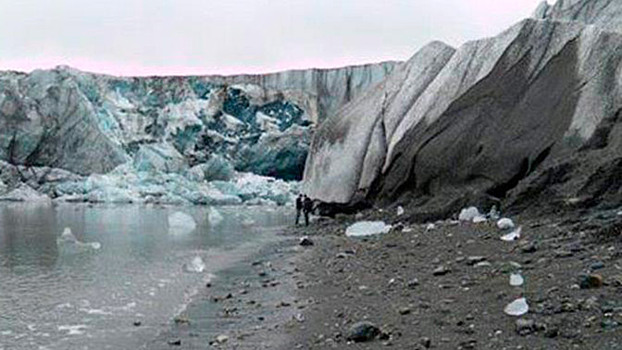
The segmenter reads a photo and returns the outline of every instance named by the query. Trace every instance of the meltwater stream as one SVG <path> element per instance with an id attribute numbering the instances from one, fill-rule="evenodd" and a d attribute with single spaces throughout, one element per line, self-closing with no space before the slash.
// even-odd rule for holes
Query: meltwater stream
<path id="1" fill-rule="evenodd" d="M 3 204 L 0 208 L 0 350 L 17 349 L 139 349 L 170 323 L 172 318 L 181 311 L 193 295 L 215 274 L 277 239 L 275 232 L 289 222 L 291 209 L 258 207 L 221 207 L 216 210 L 205 207 L 172 207 L 63 205 Z M 74 243 L 58 238 L 68 229 L 80 244 L 77 248 Z"/>

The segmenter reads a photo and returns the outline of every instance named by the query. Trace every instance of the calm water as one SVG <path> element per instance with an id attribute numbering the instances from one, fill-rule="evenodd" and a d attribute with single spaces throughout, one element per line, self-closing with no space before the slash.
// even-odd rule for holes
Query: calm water
<path id="1" fill-rule="evenodd" d="M 291 208 L 239 207 L 217 208 L 224 220 L 215 226 L 209 223 L 209 209 L 200 207 L 176 208 L 162 208 L 138 206 L 119 206 L 115 207 L 76 205 L 44 206 L 7 204 L 0 206 L 0 349 L 140 349 L 168 324 L 210 277 L 276 239 L 274 232 L 291 221 Z M 178 211 L 191 215 L 196 222 L 196 229 L 171 229 L 168 216 Z M 66 227 L 71 229 L 77 240 L 86 243 L 100 242 L 101 248 L 81 247 L 56 241 Z M 206 264 L 205 272 L 197 273 L 185 272 L 183 266 L 191 262 L 199 256 Z M 143 323 L 139 328 L 132 325 L 135 321 Z"/>

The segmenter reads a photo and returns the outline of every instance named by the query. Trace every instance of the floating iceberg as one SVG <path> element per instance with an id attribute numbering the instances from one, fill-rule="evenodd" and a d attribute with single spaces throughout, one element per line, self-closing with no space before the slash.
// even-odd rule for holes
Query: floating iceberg
<path id="1" fill-rule="evenodd" d="M 502 230 L 506 230 L 513 229 L 515 226 L 512 220 L 508 218 L 502 218 L 497 221 L 497 227 Z"/>
<path id="2" fill-rule="evenodd" d="M 75 237 L 69 227 L 66 227 L 59 238 L 57 238 L 57 244 L 62 250 L 73 253 L 77 253 L 85 251 L 93 250 L 97 250 L 101 249 L 101 243 L 97 242 L 91 242 L 87 243 L 81 242 Z"/>
<path id="3" fill-rule="evenodd" d="M 382 221 L 363 221 L 350 225 L 346 230 L 346 236 L 351 237 L 357 237 L 388 233 L 392 227 L 391 225 L 387 225 Z"/>
<path id="4" fill-rule="evenodd" d="M 187 263 L 183 265 L 183 269 L 185 272 L 194 273 L 200 273 L 204 271 L 206 267 L 206 266 L 202 258 L 198 256 L 195 256 L 190 263 Z"/>
<path id="5" fill-rule="evenodd" d="M 168 220 L 169 229 L 169 233 L 174 235 L 190 233 L 196 229 L 196 223 L 192 216 L 179 211 L 169 215 Z"/>
<path id="6" fill-rule="evenodd" d="M 210 225 L 215 226 L 220 224 L 223 220 L 223 218 L 219 211 L 213 207 L 210 207 L 208 213 L 208 220 Z"/>
<path id="7" fill-rule="evenodd" d="M 508 315 L 513 316 L 521 316 L 527 313 L 529 309 L 526 299 L 523 297 L 518 299 L 517 299 L 510 303 L 504 308 L 504 312 Z"/>

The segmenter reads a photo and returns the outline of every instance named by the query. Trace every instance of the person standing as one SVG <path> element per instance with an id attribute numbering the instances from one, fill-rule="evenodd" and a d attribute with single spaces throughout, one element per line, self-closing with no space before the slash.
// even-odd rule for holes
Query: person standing
<path id="1" fill-rule="evenodd" d="M 295 225 L 297 226 L 299 223 L 300 216 L 303 209 L 303 195 L 301 194 L 299 194 L 295 202 L 296 212 L 296 216 Z"/>
<path id="2" fill-rule="evenodd" d="M 303 211 L 305 219 L 305 225 L 308 226 L 309 224 L 309 216 L 313 209 L 313 203 L 311 199 L 308 196 L 304 195 L 303 206 Z"/>

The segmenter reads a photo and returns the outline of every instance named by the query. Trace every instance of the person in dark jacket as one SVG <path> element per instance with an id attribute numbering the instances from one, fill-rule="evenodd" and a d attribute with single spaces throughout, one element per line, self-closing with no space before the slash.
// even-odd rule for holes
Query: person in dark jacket
<path id="1" fill-rule="evenodd" d="M 299 194 L 295 201 L 296 215 L 295 225 L 297 226 L 299 223 L 299 221 L 302 209 L 303 209 L 303 195 L 301 194 Z"/>
<path id="2" fill-rule="evenodd" d="M 311 199 L 305 195 L 304 197 L 303 204 L 303 211 L 305 219 L 305 225 L 308 226 L 309 224 L 309 216 L 313 209 L 313 203 Z"/>

